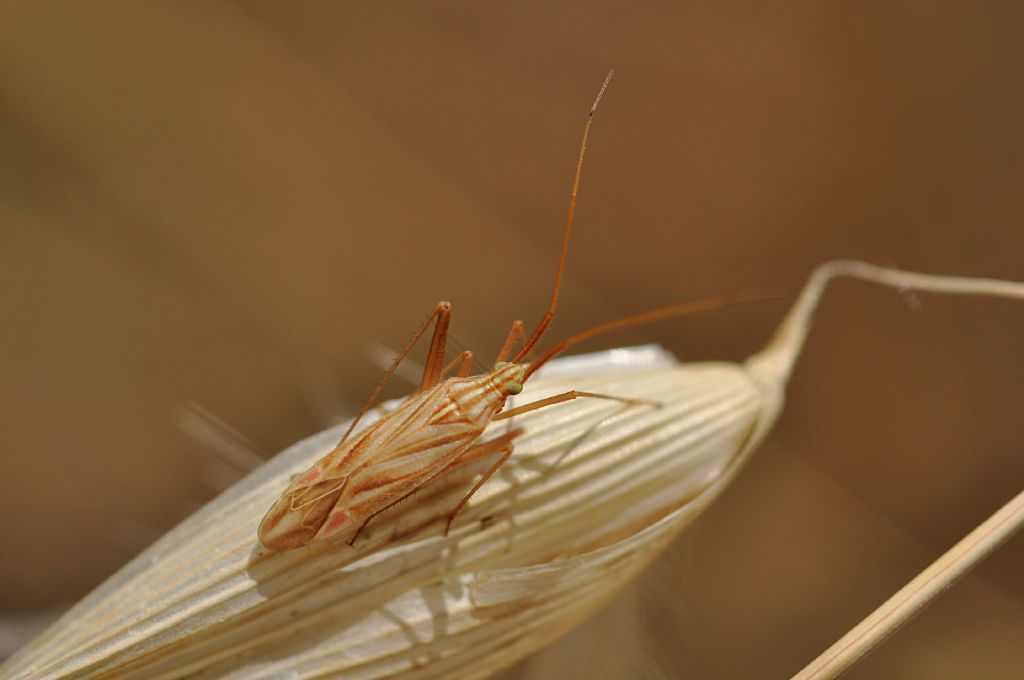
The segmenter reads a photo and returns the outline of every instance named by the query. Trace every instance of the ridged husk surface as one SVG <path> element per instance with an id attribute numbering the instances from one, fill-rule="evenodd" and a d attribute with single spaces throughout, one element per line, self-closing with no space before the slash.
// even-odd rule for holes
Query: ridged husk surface
<path id="1" fill-rule="evenodd" d="M 288 448 L 182 523 L 104 583 L 0 669 L 2 677 L 261 678 L 467 678 L 484 677 L 544 645 L 592 611 L 659 553 L 716 495 L 772 421 L 779 406 L 780 395 L 743 365 L 720 363 L 680 365 L 658 348 L 641 346 L 554 361 L 513 403 L 520 404 L 573 388 L 659 401 L 660 409 L 583 398 L 492 425 L 487 437 L 513 426 L 526 428 L 511 458 L 458 517 L 449 536 L 443 536 L 444 518 L 491 461 L 485 460 L 443 478 L 372 521 L 355 546 L 327 541 L 285 553 L 269 553 L 255 539 L 258 522 L 291 479 L 334 446 L 345 426 L 329 429 Z"/>

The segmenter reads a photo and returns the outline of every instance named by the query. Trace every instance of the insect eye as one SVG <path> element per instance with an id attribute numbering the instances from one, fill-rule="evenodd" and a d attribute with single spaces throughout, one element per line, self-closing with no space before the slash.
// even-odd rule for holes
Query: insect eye
<path id="1" fill-rule="evenodd" d="M 520 383 L 509 383 L 504 387 L 509 395 L 518 395 L 522 390 L 524 386 Z"/>

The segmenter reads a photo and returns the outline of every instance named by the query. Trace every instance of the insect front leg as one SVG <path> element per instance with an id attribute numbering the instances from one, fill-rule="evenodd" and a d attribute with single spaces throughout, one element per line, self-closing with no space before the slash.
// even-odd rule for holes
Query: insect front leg
<path id="1" fill-rule="evenodd" d="M 459 366 L 457 375 L 460 379 L 468 376 L 472 368 L 474 357 L 473 353 L 469 350 L 465 350 L 442 370 L 440 378 L 444 379 L 457 364 Z"/>
<path id="2" fill-rule="evenodd" d="M 445 535 L 449 533 L 453 520 L 470 499 L 490 478 L 511 455 L 513 451 L 513 440 L 524 432 L 521 428 L 516 428 L 494 439 L 471 446 L 458 458 L 442 471 L 443 473 L 455 468 L 480 460 L 498 452 L 502 452 L 501 456 L 489 470 L 478 480 L 467 494 L 451 512 L 446 522 Z"/>
<path id="3" fill-rule="evenodd" d="M 460 366 L 457 375 L 460 379 L 469 376 L 473 366 L 474 356 L 472 352 L 467 350 L 462 353 Z"/>
<path id="4" fill-rule="evenodd" d="M 522 337 L 524 330 L 524 323 L 520 320 L 515 320 L 501 348 L 495 361 L 495 364 L 506 361 L 515 345 Z"/>

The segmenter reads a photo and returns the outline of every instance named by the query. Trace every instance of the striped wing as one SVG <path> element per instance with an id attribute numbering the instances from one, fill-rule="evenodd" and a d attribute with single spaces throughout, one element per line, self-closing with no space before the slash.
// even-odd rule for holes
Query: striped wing
<path id="1" fill-rule="evenodd" d="M 449 465 L 478 438 L 482 430 L 471 422 L 448 396 L 448 381 L 420 395 L 415 395 L 352 439 L 341 444 L 293 481 L 263 519 L 258 532 L 261 543 L 272 550 L 287 550 L 297 548 L 324 537 L 355 530 L 371 516 L 416 490 Z"/>

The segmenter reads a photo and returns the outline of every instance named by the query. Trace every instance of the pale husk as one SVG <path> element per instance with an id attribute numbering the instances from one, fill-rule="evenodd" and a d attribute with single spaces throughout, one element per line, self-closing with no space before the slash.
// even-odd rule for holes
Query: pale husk
<path id="1" fill-rule="evenodd" d="M 926 275 L 840 260 L 818 267 L 771 343 L 744 364 L 716 363 L 680 365 L 662 349 L 646 347 L 615 350 L 554 361 L 519 397 L 518 404 L 573 388 L 658 401 L 660 409 L 581 399 L 514 419 L 527 433 L 516 441 L 516 453 L 461 513 L 450 536 L 442 536 L 443 519 L 490 461 L 467 467 L 429 487 L 373 521 L 355 548 L 327 541 L 286 553 L 269 553 L 256 542 L 256 525 L 291 478 L 333 447 L 346 425 L 324 431 L 282 452 L 166 535 L 66 614 L 52 628 L 0 667 L 5 678 L 95 677 L 380 678 L 482 678 L 541 647 L 593 610 L 645 565 L 726 486 L 782 410 L 783 389 L 805 339 L 812 315 L 829 280 L 846 275 L 900 288 L 1024 298 L 1024 283 Z M 493 436 L 514 423 L 493 425 L 485 436 Z M 861 645 L 844 653 L 851 659 L 868 648 Z"/>
<path id="2" fill-rule="evenodd" d="M 320 433 L 289 448 L 189 518 L 102 585 L 2 668 L 5 678 L 86 677 L 291 677 L 484 677 L 545 644 L 595 608 L 654 557 L 712 499 L 770 423 L 779 406 L 779 393 L 739 365 L 724 363 L 679 365 L 662 350 L 647 346 L 564 359 L 529 384 L 517 403 L 575 388 L 659 401 L 660 408 L 584 399 L 527 414 L 514 420 L 527 431 L 516 443 L 516 453 L 460 514 L 449 537 L 442 536 L 443 519 L 490 460 L 449 476 L 374 520 L 355 547 L 326 541 L 295 551 L 274 554 L 258 546 L 255 527 L 290 478 L 333 447 L 345 425 Z M 513 425 L 495 423 L 488 437 Z"/>

